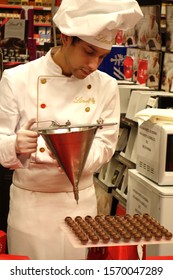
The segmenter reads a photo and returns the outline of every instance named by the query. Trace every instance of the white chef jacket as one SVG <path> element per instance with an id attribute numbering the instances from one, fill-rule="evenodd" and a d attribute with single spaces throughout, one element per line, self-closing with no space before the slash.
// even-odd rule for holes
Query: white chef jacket
<path id="1" fill-rule="evenodd" d="M 118 135 L 120 111 L 119 96 L 117 81 L 105 73 L 98 70 L 91 74 L 83 80 L 78 79 L 73 76 L 69 77 L 64 76 L 60 67 L 55 64 L 51 56 L 51 50 L 45 56 L 28 63 L 4 71 L 0 84 L 0 164 L 8 168 L 14 169 L 13 180 L 13 184 L 11 188 L 10 207 L 8 222 L 8 231 L 9 249 L 10 253 L 24 254 L 33 259 L 53 259 L 80 258 L 80 254 L 75 254 L 74 250 L 70 251 L 70 254 L 64 254 L 65 250 L 61 247 L 61 253 L 53 246 L 56 244 L 68 244 L 61 242 L 64 237 L 61 236 L 58 226 L 65 216 L 70 215 L 87 215 L 90 211 L 90 215 L 96 214 L 96 203 L 95 194 L 93 190 L 93 172 L 96 172 L 105 162 L 109 161 L 115 151 Z M 32 154 L 29 160 L 22 156 L 17 156 L 15 150 L 16 131 L 22 127 L 30 118 L 35 118 L 39 121 L 45 121 L 52 120 L 64 125 L 69 119 L 72 125 L 85 124 L 92 124 L 97 122 L 101 118 L 107 123 L 117 122 L 117 125 L 103 127 L 97 131 L 79 182 L 79 203 L 77 206 L 74 199 L 72 185 L 66 175 L 58 170 L 56 161 L 49 156 L 43 137 L 39 136 L 38 141 L 38 146 L 36 154 Z M 54 248 L 51 253 L 40 248 L 45 248 L 45 242 L 53 244 L 50 247 Z M 88 199 L 91 206 L 88 207 Z M 52 227 L 49 224 L 57 224 Z M 72 206 L 69 207 L 70 202 Z M 50 231 L 48 235 L 47 230 Z"/>

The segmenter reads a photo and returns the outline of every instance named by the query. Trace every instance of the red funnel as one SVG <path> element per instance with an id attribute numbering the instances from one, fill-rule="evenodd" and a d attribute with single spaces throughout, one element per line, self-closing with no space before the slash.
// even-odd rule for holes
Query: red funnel
<path id="1" fill-rule="evenodd" d="M 96 132 L 97 127 L 79 127 L 77 128 L 68 128 L 50 129 L 39 131 L 39 132 L 43 137 L 56 158 L 59 163 L 65 172 L 73 186 L 74 194 L 76 201 L 78 201 L 78 186 L 79 180 L 85 164 L 88 154 Z"/>

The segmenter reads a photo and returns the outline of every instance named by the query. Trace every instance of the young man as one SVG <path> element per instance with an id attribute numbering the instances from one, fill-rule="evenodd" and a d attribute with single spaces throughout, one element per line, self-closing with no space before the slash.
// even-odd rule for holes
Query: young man
<path id="1" fill-rule="evenodd" d="M 8 220 L 8 253 L 26 255 L 33 259 L 85 259 L 86 249 L 75 249 L 64 234 L 60 225 L 66 216 L 89 215 L 97 215 L 97 206 L 93 181 L 93 173 L 99 169 L 105 162 L 109 161 L 114 153 L 118 136 L 120 110 L 118 86 L 116 80 L 96 69 L 109 52 L 117 29 L 121 28 L 126 29 L 133 26 L 142 15 L 139 7 L 136 1 L 93 0 L 91 10 L 87 0 L 64 0 L 54 18 L 55 23 L 62 33 L 62 46 L 50 50 L 45 56 L 21 66 L 5 71 L 0 84 L 0 162 L 3 166 L 14 169 L 13 181 L 10 196 L 10 208 Z M 64 125 L 69 120 L 74 126 L 96 123 L 101 117 L 105 123 L 115 122 L 118 124 L 98 129 L 93 142 L 79 182 L 79 201 L 77 205 L 74 198 L 72 185 L 69 181 L 65 173 L 58 169 L 57 161 L 51 157 L 48 149 L 42 137 L 35 132 L 31 128 L 34 121 L 45 121 L 52 120 Z"/>

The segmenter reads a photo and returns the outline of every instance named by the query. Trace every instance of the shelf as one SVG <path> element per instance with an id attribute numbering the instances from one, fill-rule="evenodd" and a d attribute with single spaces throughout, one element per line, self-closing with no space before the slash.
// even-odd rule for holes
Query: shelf
<path id="1" fill-rule="evenodd" d="M 114 157 L 116 160 L 120 162 L 126 166 L 131 169 L 135 169 L 136 168 L 136 164 L 132 162 L 126 158 L 121 154 L 119 152 L 115 152 Z"/>
<path id="2" fill-rule="evenodd" d="M 125 198 L 116 191 L 116 189 L 112 189 L 112 196 L 118 200 L 122 205 L 125 209 L 126 207 L 126 202 L 127 202 Z"/>
<path id="3" fill-rule="evenodd" d="M 27 9 L 42 10 L 40 11 L 44 10 L 47 11 L 51 11 L 51 7 L 36 6 L 28 5 L 29 6 L 25 5 L 12 5 L 4 4 L 0 4 L 0 9 L 23 9 L 27 10 Z"/>
<path id="4" fill-rule="evenodd" d="M 132 120 L 127 118 L 123 115 L 121 117 L 121 123 L 122 123 L 127 126 L 130 127 L 138 127 L 138 123 Z"/>
<path id="5" fill-rule="evenodd" d="M 102 189 L 108 193 L 112 193 L 112 189 L 115 187 L 105 185 L 105 184 L 98 179 L 98 174 L 95 174 L 94 177 L 94 184 L 95 184 L 99 185 Z"/>

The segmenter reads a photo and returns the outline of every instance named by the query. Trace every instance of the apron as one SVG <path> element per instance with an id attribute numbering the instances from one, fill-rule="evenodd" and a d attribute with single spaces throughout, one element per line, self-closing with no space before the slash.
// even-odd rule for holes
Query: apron
<path id="1" fill-rule="evenodd" d="M 73 246 L 65 235 L 61 227 L 63 221 L 66 216 L 74 217 L 78 215 L 84 216 L 89 215 L 93 216 L 96 215 L 97 207 L 94 185 L 79 192 L 79 200 L 78 205 L 75 200 L 73 192 L 59 193 L 48 193 L 34 192 L 18 188 L 13 185 L 12 184 L 10 194 L 10 211 L 8 219 L 8 228 L 7 232 L 8 248 L 10 254 L 21 255 L 27 256 L 33 260 L 63 260 L 67 259 L 71 260 L 76 259 L 86 259 L 87 249 L 79 248 L 74 248 Z"/>

